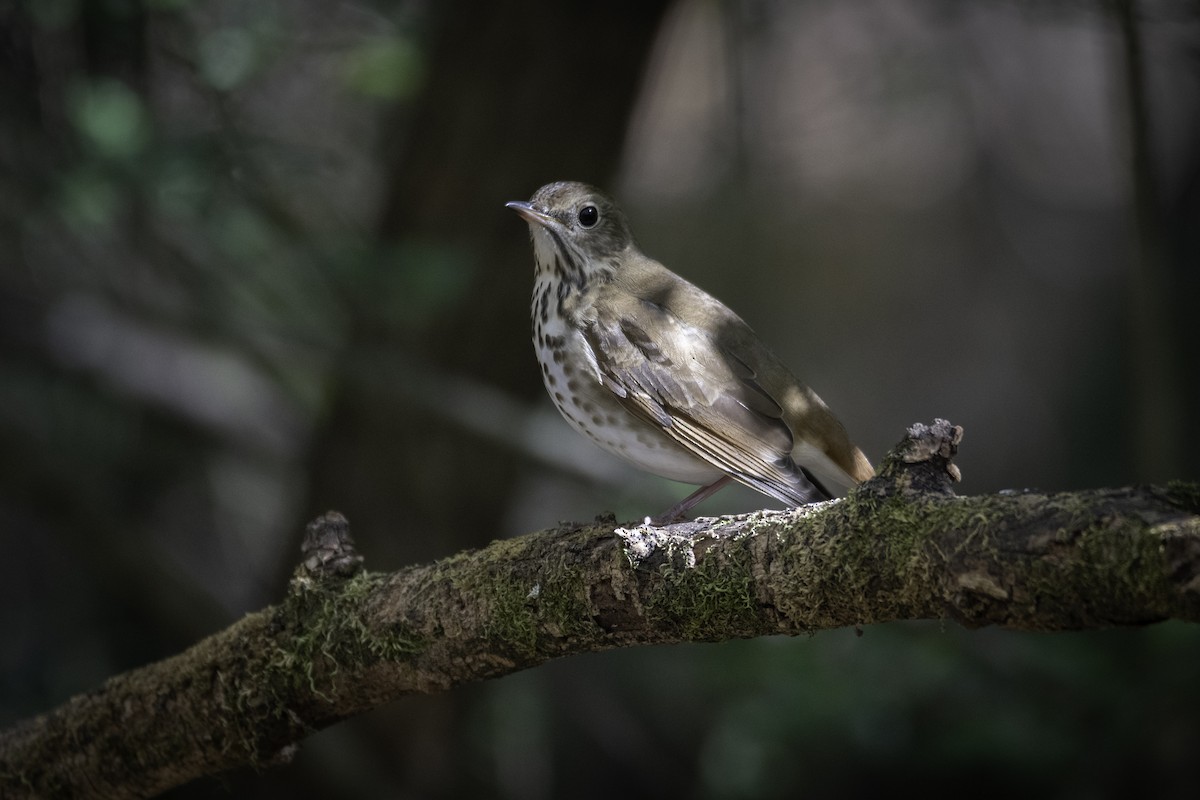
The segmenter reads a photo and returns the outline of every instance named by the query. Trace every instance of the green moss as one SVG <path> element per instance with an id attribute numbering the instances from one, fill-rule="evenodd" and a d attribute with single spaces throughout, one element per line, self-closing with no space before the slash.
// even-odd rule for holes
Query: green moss
<path id="1" fill-rule="evenodd" d="M 274 720 L 294 726 L 304 715 L 295 707 L 311 705 L 305 698 L 310 695 L 329 701 L 344 667 L 347 675 L 379 662 L 404 660 L 422 652 L 429 644 L 425 637 L 399 625 L 383 632 L 365 625 L 367 603 L 387 576 L 363 572 L 344 582 L 319 582 L 304 578 L 295 579 L 285 602 L 273 610 L 269 630 L 273 633 L 260 671 L 253 671 L 254 681 L 224 688 L 225 705 L 238 713 L 227 715 L 231 727 L 223 732 L 224 748 L 245 751 L 253 765 L 265 766 L 276 754 L 261 749 L 259 743 Z"/>
<path id="2" fill-rule="evenodd" d="M 283 696 L 299 687 L 325 697 L 320 681 L 334 680 L 342 665 L 351 664 L 357 668 L 382 661 L 400 660 L 422 652 L 429 643 L 423 636 L 399 626 L 381 632 L 370 628 L 364 623 L 366 602 L 385 580 L 385 575 L 363 572 L 344 582 L 324 583 L 303 579 L 295 581 L 285 604 L 278 610 L 275 623 L 290 635 L 276 636 L 274 650 L 268 662 L 268 674 L 280 683 L 277 694 Z"/>
<path id="3" fill-rule="evenodd" d="M 678 627 L 684 639 L 718 641 L 730 638 L 775 632 L 765 622 L 756 598 L 756 585 L 751 571 L 752 560 L 745 546 L 724 548 L 720 553 L 711 551 L 698 558 L 694 566 L 687 566 L 682 556 L 669 557 L 658 571 L 658 580 L 646 597 L 646 611 L 649 616 Z"/>
<path id="4" fill-rule="evenodd" d="M 571 638 L 595 636 L 597 629 L 587 597 L 583 581 L 577 578 L 573 571 L 561 567 L 550 571 L 556 578 L 543 582 L 538 599 L 539 616 L 542 626 L 555 635 Z"/>
<path id="5" fill-rule="evenodd" d="M 1064 573 L 1063 562 L 1052 553 L 1032 560 L 1025 584 L 1029 595 L 1041 604 L 1040 611 L 1046 612 L 1051 598 L 1059 598 L 1062 606 L 1051 613 L 1057 628 L 1079 628 L 1113 624 L 1147 622 L 1168 615 L 1165 605 L 1160 615 L 1154 611 L 1162 602 L 1169 606 L 1164 557 L 1159 540 L 1146 532 L 1140 522 L 1129 520 L 1118 522 L 1102 518 L 1072 535 L 1073 551 L 1068 558 L 1072 568 Z M 1138 610 L 1149 615 L 1147 619 L 1121 619 L 1132 610 Z"/>
<path id="6" fill-rule="evenodd" d="M 480 598 L 482 608 L 486 609 L 482 625 L 484 636 L 501 649 L 510 651 L 513 655 L 526 658 L 564 649 L 572 638 L 587 636 L 596 632 L 590 609 L 585 600 L 581 582 L 573 579 L 569 573 L 550 569 L 549 574 L 558 576 L 550 580 L 496 579 L 485 585 L 484 595 Z"/>
<path id="7" fill-rule="evenodd" d="M 537 582 L 521 581 L 506 577 L 495 576 L 490 580 L 475 582 L 469 590 L 479 598 L 483 617 L 482 628 L 486 638 L 504 646 L 518 656 L 531 656 L 537 652 L 539 625 L 536 601 L 540 596 L 540 588 L 536 591 Z"/>
<path id="8" fill-rule="evenodd" d="M 927 549 L 929 536 L 922 524 L 925 512 L 900 498 L 859 498 L 831 509 L 811 536 L 795 538 L 788 555 L 803 567 L 792 577 L 792 585 L 782 590 L 802 598 L 812 593 L 818 582 L 822 585 L 823 606 L 809 610 L 811 627 L 826 627 L 850 619 L 877 621 L 899 617 L 923 600 L 920 584 L 931 568 Z M 864 616 L 874 609 L 876 619 Z M 856 535 L 845 535 L 846 530 L 857 531 Z"/>
<path id="9" fill-rule="evenodd" d="M 453 587 L 463 598 L 463 605 L 475 613 L 481 630 L 491 647 L 512 657 L 523 659 L 559 652 L 567 648 L 572 638 L 593 635 L 596 629 L 581 573 L 586 566 L 571 564 L 568 553 L 559 553 L 557 563 L 545 563 L 544 554 L 555 549 L 530 551 L 530 546 L 538 542 L 537 538 L 520 537 L 491 543 L 485 553 L 452 562 Z"/>
<path id="10" fill-rule="evenodd" d="M 775 596 L 781 612 L 800 625 L 817 629 L 857 622 L 877 622 L 916 617 L 941 617 L 946 613 L 941 596 L 930 589 L 949 565 L 960 574 L 978 573 L 982 581 L 1001 578 L 1004 559 L 992 534 L 1002 533 L 1005 507 L 1011 512 L 1012 497 L 986 498 L 852 493 L 850 497 L 781 537 L 785 559 L 795 568 L 776 577 Z M 1045 502 L 1045 497 L 1031 497 L 1029 502 Z"/>
<path id="11" fill-rule="evenodd" d="M 793 591 L 802 591 L 809 578 L 825 580 L 823 595 L 826 608 L 812 610 L 817 625 L 876 612 L 873 621 L 945 614 L 938 597 L 929 596 L 931 585 L 946 568 L 963 583 L 944 586 L 943 591 L 968 591 L 978 597 L 980 621 L 1040 617 L 1066 620 L 1065 627 L 1121 623 L 1122 609 L 1159 607 L 1164 585 L 1163 555 L 1157 538 L 1146 535 L 1139 521 L 1097 513 L 1096 497 L 1084 495 L 1048 495 L 1031 493 L 956 498 L 862 497 L 835 508 L 822 533 L 791 545 L 799 562 L 811 559 L 796 576 Z M 1008 520 L 1015 518 L 1023 528 L 1038 518 L 1055 526 L 1029 541 L 1008 531 Z M 994 607 L 980 588 L 994 587 L 1004 607 Z M 1191 487 L 1174 488 L 1180 505 L 1191 501 Z M 849 527 L 862 535 L 837 537 L 832 534 Z M 1009 572 L 1019 569 L 1021 581 L 1013 585 Z M 1050 603 L 1062 603 L 1064 607 L 1050 613 Z M 978 579 L 975 590 L 966 581 Z M 1023 560 L 1028 568 L 1016 567 Z"/>

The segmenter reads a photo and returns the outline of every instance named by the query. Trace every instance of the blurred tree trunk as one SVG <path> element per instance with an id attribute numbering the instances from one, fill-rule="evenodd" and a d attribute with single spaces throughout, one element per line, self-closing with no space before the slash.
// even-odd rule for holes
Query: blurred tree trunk
<path id="1" fill-rule="evenodd" d="M 526 227 L 502 204 L 527 197 L 544 182 L 571 178 L 604 184 L 617 168 L 628 118 L 639 92 L 643 71 L 667 2 L 614 3 L 599 13 L 584 4 L 506 1 L 486 4 L 434 3 L 423 92 L 414 107 L 397 110 L 387 130 L 389 174 L 378 220 L 378 238 L 405 253 L 443 247 L 471 278 L 464 294 L 417 329 L 396 320 L 374 321 L 354 309 L 329 412 L 316 430 L 306 469 L 310 482 L 304 520 L 331 507 L 341 509 L 357 526 L 357 536 L 383 564 L 420 563 L 492 538 L 512 492 L 518 454 L 483 440 L 446 417 L 408 402 L 395 384 L 414 379 L 388 358 L 404 356 L 446 373 L 468 376 L 532 402 L 542 391 L 527 327 L 533 271 Z M 435 702 L 414 707 L 373 733 L 370 720 L 354 733 L 359 747 L 378 750 L 381 762 L 402 762 L 407 785 L 452 793 L 469 792 L 469 779 L 451 766 L 465 715 L 462 696 L 448 695 Z M 395 536 L 390 520 L 407 519 L 406 536 Z M 390 277 L 381 272 L 366 282 L 365 293 Z M 382 271 L 414 267 L 402 261 L 376 265 Z"/>
<path id="2" fill-rule="evenodd" d="M 1180 474 L 1184 461 L 1183 444 L 1191 422 L 1185 418 L 1184 381 L 1196 382 L 1183 376 L 1197 373 L 1193 359 L 1190 370 L 1183 356 L 1189 348 L 1183 335 L 1182 310 L 1173 299 L 1181 295 L 1188 272 L 1195 272 L 1195 263 L 1188 268 L 1169 240 L 1161 179 L 1155 159 L 1153 113 L 1151 108 L 1138 4 L 1133 0 L 1113 0 L 1113 8 L 1121 36 L 1127 146 L 1134 234 L 1134 246 L 1128 274 L 1130 361 L 1129 383 L 1132 393 L 1132 453 L 1137 474 L 1147 481 Z"/>
<path id="3" fill-rule="evenodd" d="M 526 198 L 543 182 L 567 178 L 604 182 L 616 168 L 630 111 L 666 2 L 627 3 L 598 14 L 585 5 L 502 2 L 482 5 L 434 4 L 426 86 L 412 113 L 390 125 L 391 169 L 378 224 L 382 239 L 394 243 L 434 243 L 450 247 L 472 277 L 463 297 L 419 330 L 372 323 L 355 314 L 345 347 L 346 363 L 358 365 L 339 374 L 334 400 L 311 449 L 308 512 L 337 506 L 369 533 L 370 521 L 407 516 L 424 535 L 421 541 L 394 542 L 388 558 L 402 564 L 421 560 L 476 542 L 471 531 L 488 531 L 509 496 L 514 454 L 489 445 L 426 410 L 402 405 L 384 389 L 390 380 L 406 380 L 386 362 L 390 352 L 415 357 L 439 370 L 470 375 L 518 396 L 534 397 L 542 390 L 528 340 L 528 302 L 532 281 L 526 228 L 502 207 L 505 200 Z M 403 263 L 380 269 L 406 269 Z"/>

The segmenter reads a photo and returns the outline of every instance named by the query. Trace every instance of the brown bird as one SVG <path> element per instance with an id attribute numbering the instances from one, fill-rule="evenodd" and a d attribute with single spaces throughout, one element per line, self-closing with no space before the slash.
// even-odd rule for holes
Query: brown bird
<path id="1" fill-rule="evenodd" d="M 507 203 L 529 223 L 535 259 L 535 279 L 531 310 L 535 347 L 546 387 L 558 410 L 574 428 L 607 450 L 656 475 L 702 487 L 654 521 L 671 522 L 733 479 L 791 506 L 837 497 L 875 473 L 867 459 L 850 441 L 843 426 L 813 391 L 799 381 L 740 317 L 715 298 L 639 251 L 623 212 L 602 191 L 578 182 L 556 182 L 541 187 L 528 202 Z"/>

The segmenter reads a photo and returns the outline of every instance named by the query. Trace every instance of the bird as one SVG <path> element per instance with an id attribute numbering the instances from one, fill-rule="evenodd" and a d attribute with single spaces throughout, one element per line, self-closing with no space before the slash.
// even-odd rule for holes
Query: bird
<path id="1" fill-rule="evenodd" d="M 645 254 L 638 247 L 624 213 L 609 195 L 583 182 L 561 181 L 543 185 L 529 200 L 506 203 L 528 223 L 535 261 L 531 309 L 533 342 L 546 389 L 558 411 L 575 430 L 643 471 L 701 488 L 647 523 L 666 524 L 683 518 L 691 507 L 735 481 L 793 507 L 838 497 L 875 474 L 871 464 L 824 402 L 795 376 L 740 316 L 714 297 Z"/>

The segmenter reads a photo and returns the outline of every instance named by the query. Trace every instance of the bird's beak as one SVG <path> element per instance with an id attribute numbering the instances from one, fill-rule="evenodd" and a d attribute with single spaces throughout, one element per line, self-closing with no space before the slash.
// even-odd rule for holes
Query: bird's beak
<path id="1" fill-rule="evenodd" d="M 521 201 L 514 201 L 506 203 L 506 207 L 516 211 L 522 218 L 531 223 L 536 223 L 542 226 L 551 227 L 557 224 L 557 220 L 553 217 L 538 209 L 529 202 Z"/>

